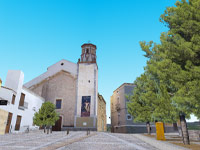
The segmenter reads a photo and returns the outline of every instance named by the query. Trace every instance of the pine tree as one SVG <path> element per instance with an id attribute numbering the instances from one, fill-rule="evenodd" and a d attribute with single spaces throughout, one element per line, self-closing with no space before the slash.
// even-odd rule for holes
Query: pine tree
<path id="1" fill-rule="evenodd" d="M 161 34 L 160 41 L 161 39 L 161 44 L 156 44 L 151 41 L 149 43 L 143 42 L 140 43 L 142 50 L 146 53 L 145 57 L 149 58 L 147 65 L 145 68 L 145 73 L 149 79 L 155 81 L 154 88 L 157 89 L 152 92 L 160 98 L 156 99 L 149 98 L 155 110 L 160 110 L 151 115 L 161 118 L 161 120 L 165 120 L 172 121 L 178 117 L 179 117 L 181 122 L 181 126 L 184 144 L 189 144 L 189 137 L 185 118 L 189 118 L 192 113 L 196 115 L 200 119 L 200 78 L 200 0 L 182 0 L 176 2 L 176 7 L 168 7 L 165 12 L 161 17 L 160 21 L 164 23 L 169 29 L 169 31 Z M 157 113 L 162 110 L 165 115 L 167 115 L 167 110 L 172 110 L 178 113 L 173 113 L 167 116 L 159 115 L 157 116 Z M 133 97 L 132 101 L 135 102 L 137 98 Z M 157 103 L 156 100 L 161 101 L 161 103 Z M 148 107 L 151 105 L 147 103 Z M 130 107 L 130 110 L 134 107 Z M 175 114 L 177 117 L 174 117 Z"/>

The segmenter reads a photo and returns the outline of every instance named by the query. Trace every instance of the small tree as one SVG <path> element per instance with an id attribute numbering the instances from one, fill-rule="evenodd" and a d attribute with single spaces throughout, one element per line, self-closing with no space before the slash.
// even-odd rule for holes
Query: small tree
<path id="1" fill-rule="evenodd" d="M 41 108 L 40 108 L 38 113 L 37 111 L 34 115 L 33 122 L 35 125 L 41 126 L 44 126 L 44 133 L 47 126 L 48 128 L 47 135 L 49 132 L 49 127 L 55 125 L 55 122 L 59 119 L 59 115 L 55 110 L 55 105 L 50 102 L 45 102 L 46 103 L 43 103 Z"/>

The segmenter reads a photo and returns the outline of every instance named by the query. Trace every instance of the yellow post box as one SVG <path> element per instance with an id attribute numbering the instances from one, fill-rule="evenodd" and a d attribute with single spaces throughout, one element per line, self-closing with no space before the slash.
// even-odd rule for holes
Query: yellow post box
<path id="1" fill-rule="evenodd" d="M 161 140 L 165 141 L 166 140 L 164 134 L 164 127 L 163 122 L 156 122 L 156 138 L 157 140 Z"/>

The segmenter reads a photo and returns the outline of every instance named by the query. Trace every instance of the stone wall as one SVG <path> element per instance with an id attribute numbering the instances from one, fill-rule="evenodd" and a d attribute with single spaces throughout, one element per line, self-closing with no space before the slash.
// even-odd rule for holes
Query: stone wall
<path id="1" fill-rule="evenodd" d="M 200 141 L 200 131 L 198 130 L 189 130 L 189 138 L 197 141 Z"/>
<path id="2" fill-rule="evenodd" d="M 98 95 L 98 108 L 97 123 L 97 131 L 107 131 L 107 125 L 106 121 L 107 123 L 106 118 L 107 120 L 106 115 L 106 103 L 103 97 L 104 96 Z"/>
<path id="3" fill-rule="evenodd" d="M 128 114 L 127 106 L 127 102 L 129 102 L 126 96 L 131 95 L 132 95 L 135 85 L 131 83 L 125 83 L 123 84 L 113 92 L 113 96 L 112 94 L 110 101 L 111 105 L 111 125 L 113 130 L 115 126 L 122 126 L 133 125 L 133 117 L 129 119 L 126 117 L 130 114 Z"/>
<path id="4" fill-rule="evenodd" d="M 4 110 L 0 109 L 0 135 L 6 134 L 5 133 L 6 125 L 8 116 L 8 112 Z"/>
<path id="5" fill-rule="evenodd" d="M 146 125 L 131 125 L 133 126 L 126 125 L 128 126 L 123 126 L 115 127 L 113 128 L 113 132 L 118 133 L 147 133 L 147 130 Z M 171 126 L 165 126 L 165 133 L 178 133 L 178 128 L 177 130 L 175 129 Z M 156 133 L 156 129 L 155 125 L 151 125 L 151 133 Z"/>
<path id="6" fill-rule="evenodd" d="M 61 71 L 59 72 L 53 76 L 52 76 L 38 84 L 31 87 L 30 88 L 32 91 L 42 96 L 47 101 L 49 101 L 53 103 L 54 104 L 56 104 L 56 99 L 61 99 L 62 101 L 61 109 L 57 109 L 56 111 L 62 116 L 62 126 L 66 126 L 70 127 L 74 126 L 74 116 L 75 112 L 76 92 L 76 87 L 77 77 L 76 77 L 65 71 Z"/>
<path id="7" fill-rule="evenodd" d="M 78 83 L 77 100 L 77 114 L 76 112 L 77 117 L 81 117 L 81 112 L 82 100 L 82 96 L 91 96 L 90 109 L 90 117 L 97 117 L 97 108 L 98 84 L 98 69 L 96 64 L 91 64 L 81 63 L 79 64 L 78 79 Z"/>

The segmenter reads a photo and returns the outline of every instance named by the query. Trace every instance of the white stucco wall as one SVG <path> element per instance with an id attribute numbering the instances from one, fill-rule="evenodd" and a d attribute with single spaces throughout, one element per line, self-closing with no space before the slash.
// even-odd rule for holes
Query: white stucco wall
<path id="1" fill-rule="evenodd" d="M 8 100 L 8 103 L 11 103 L 13 94 L 17 95 L 15 94 L 17 93 L 13 90 L 8 88 L 5 88 L 3 85 L 0 89 L 0 99 L 4 100 Z"/>
<path id="2" fill-rule="evenodd" d="M 77 117 L 80 117 L 81 115 L 81 110 L 82 96 L 91 96 L 90 117 L 91 116 L 92 118 L 93 116 L 96 117 L 97 115 L 97 102 L 98 96 L 97 98 L 98 88 L 98 72 L 97 65 L 95 64 L 80 63 L 79 65 L 78 80 L 77 105 Z"/>
<path id="3" fill-rule="evenodd" d="M 16 92 L 20 92 L 21 90 L 21 88 L 23 84 L 24 79 L 24 75 L 23 72 L 22 72 L 19 70 L 9 70 L 7 74 L 5 85 L 5 87 L 9 88 L 15 91 Z"/>
<path id="4" fill-rule="evenodd" d="M 37 113 L 41 107 L 43 102 L 44 102 L 44 99 L 41 97 L 33 93 L 29 90 L 23 87 L 22 89 L 22 93 L 26 94 L 25 95 L 25 102 L 29 103 L 28 104 L 28 108 L 24 110 L 20 110 L 18 111 L 19 115 L 23 116 L 22 117 L 21 124 L 22 129 L 25 126 L 29 126 L 31 128 L 35 127 L 33 125 L 33 117 L 36 111 Z"/>

